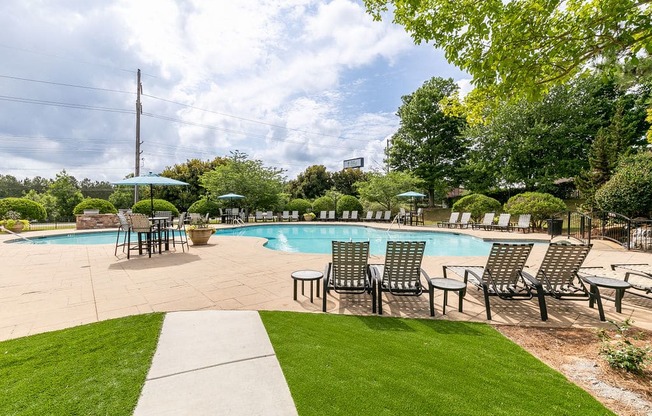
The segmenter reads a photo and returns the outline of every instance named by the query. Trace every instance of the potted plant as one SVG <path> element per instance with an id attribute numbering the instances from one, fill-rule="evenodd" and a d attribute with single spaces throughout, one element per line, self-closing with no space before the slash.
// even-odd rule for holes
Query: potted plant
<path id="1" fill-rule="evenodd" d="M 305 221 L 311 221 L 317 216 L 312 212 L 307 212 L 303 214 L 303 216 Z"/>
<path id="2" fill-rule="evenodd" d="M 206 220 L 202 217 L 192 221 L 192 222 L 186 229 L 187 234 L 190 239 L 194 245 L 203 245 L 207 244 L 210 237 L 214 232 L 214 228 L 210 227 Z"/>
<path id="3" fill-rule="evenodd" d="M 8 230 L 14 233 L 18 233 L 22 231 L 25 225 L 20 219 L 20 214 L 15 211 L 10 210 L 5 213 L 4 218 L 5 220 L 3 226 Z"/>

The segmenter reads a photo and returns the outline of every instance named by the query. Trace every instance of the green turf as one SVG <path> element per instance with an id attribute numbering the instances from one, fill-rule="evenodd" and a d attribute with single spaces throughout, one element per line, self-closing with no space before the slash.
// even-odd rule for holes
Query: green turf
<path id="1" fill-rule="evenodd" d="M 164 314 L 149 314 L 117 319 L 8 341 L 0 342 L 0 415 L 129 415 L 133 413 L 156 347 Z"/>
<path id="2" fill-rule="evenodd" d="M 260 312 L 266 327 L 300 415 L 572 415 L 609 415 L 613 414 L 587 393 L 485 324 L 376 317 L 341 316 L 283 312 Z"/>

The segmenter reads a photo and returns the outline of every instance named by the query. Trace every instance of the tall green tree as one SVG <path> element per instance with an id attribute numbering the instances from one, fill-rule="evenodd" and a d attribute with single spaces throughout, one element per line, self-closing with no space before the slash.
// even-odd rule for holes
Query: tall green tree
<path id="1" fill-rule="evenodd" d="M 326 191 L 333 187 L 333 180 L 331 174 L 327 171 L 325 166 L 321 165 L 313 165 L 308 167 L 305 171 L 299 174 L 296 179 L 288 182 L 287 187 L 288 193 L 294 198 L 313 199 L 324 195 Z"/>
<path id="2" fill-rule="evenodd" d="M 213 170 L 219 166 L 226 163 L 227 158 L 217 157 L 210 161 L 204 161 L 197 159 L 190 159 L 183 163 L 168 167 L 161 172 L 161 176 L 167 177 L 185 182 L 189 184 L 188 186 L 179 186 L 157 187 L 154 192 L 154 198 L 163 199 L 170 202 L 182 211 L 186 211 L 193 203 L 201 198 L 205 193 L 205 189 L 201 186 L 200 177 L 205 173 Z"/>
<path id="3" fill-rule="evenodd" d="M 85 177 L 79 184 L 82 195 L 86 198 L 97 198 L 107 200 L 109 196 L 113 193 L 113 185 L 106 181 L 93 181 Z"/>
<path id="4" fill-rule="evenodd" d="M 362 199 L 367 202 L 380 204 L 388 210 L 392 210 L 398 201 L 397 195 L 409 191 L 422 188 L 424 184 L 422 180 L 407 172 L 393 171 L 386 174 L 372 173 L 368 173 L 368 180 L 356 183 L 359 194 Z"/>
<path id="5" fill-rule="evenodd" d="M 73 211 L 74 207 L 84 199 L 79 187 L 78 181 L 64 170 L 57 174 L 56 175 L 55 180 L 49 186 L 47 193 L 56 198 L 56 211 L 61 219 L 74 219 Z"/>
<path id="6" fill-rule="evenodd" d="M 12 175 L 0 175 L 0 198 L 9 197 L 20 197 L 26 189 L 23 184 L 19 181 Z"/>
<path id="7" fill-rule="evenodd" d="M 409 172 L 422 179 L 432 201 L 441 197 L 451 188 L 458 186 L 462 180 L 460 169 L 467 151 L 462 131 L 466 124 L 464 117 L 444 113 L 441 102 L 445 98 L 454 94 L 458 88 L 452 79 L 433 77 L 413 93 L 402 97 L 403 104 L 399 107 L 397 114 L 400 118 L 399 130 L 392 136 L 391 143 L 387 151 L 387 161 L 392 169 Z"/>
<path id="8" fill-rule="evenodd" d="M 391 4 L 395 22 L 405 27 L 416 43 L 428 42 L 444 50 L 447 60 L 472 75 L 474 85 L 483 89 L 488 89 L 503 97 L 516 96 L 535 96 L 546 92 L 549 87 L 567 82 L 583 72 L 589 71 L 598 63 L 604 66 L 630 65 L 636 66 L 652 53 L 652 8 L 649 1 L 625 0 L 549 0 L 488 0 L 479 2 L 440 0 L 364 0 L 368 11 L 378 20 L 382 18 Z"/>
<path id="9" fill-rule="evenodd" d="M 284 170 L 265 166 L 261 160 L 250 160 L 247 154 L 236 151 L 223 163 L 213 170 L 200 175 L 200 183 L 213 197 L 232 192 L 246 197 L 240 203 L 251 210 L 260 209 L 278 209 L 282 195 L 284 179 L 283 174 Z"/>
<path id="10" fill-rule="evenodd" d="M 344 195 L 349 195 L 358 196 L 357 190 L 354 185 L 358 182 L 366 180 L 366 173 L 360 169 L 346 168 L 332 174 L 333 188 Z"/>

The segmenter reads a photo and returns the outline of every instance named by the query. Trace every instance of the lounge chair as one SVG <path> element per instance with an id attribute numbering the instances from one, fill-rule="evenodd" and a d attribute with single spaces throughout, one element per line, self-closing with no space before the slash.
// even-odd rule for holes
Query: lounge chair
<path id="1" fill-rule="evenodd" d="M 420 296 L 424 291 L 424 286 L 421 281 L 422 273 L 426 281 L 429 279 L 425 271 L 421 267 L 426 241 L 388 241 L 386 251 L 384 265 L 372 265 L 372 271 L 374 278 L 374 291 L 378 297 L 377 303 L 378 313 L 382 315 L 382 293 L 386 292 L 396 296 Z"/>
<path id="2" fill-rule="evenodd" d="M 298 221 L 299 219 L 299 217 L 298 210 L 293 210 L 291 214 L 290 220 L 293 221 Z"/>
<path id="3" fill-rule="evenodd" d="M 357 210 L 355 211 L 351 211 L 350 220 L 353 221 L 358 221 L 358 212 Z"/>
<path id="4" fill-rule="evenodd" d="M 328 220 L 327 213 L 327 211 L 320 211 L 319 218 L 320 221 L 324 221 Z"/>
<path id="5" fill-rule="evenodd" d="M 372 221 L 373 219 L 373 211 L 367 211 L 366 216 L 364 219 L 366 221 Z"/>
<path id="6" fill-rule="evenodd" d="M 273 211 L 267 211 L 264 217 L 264 220 L 267 221 L 274 221 L 277 219 L 275 219 Z"/>
<path id="7" fill-rule="evenodd" d="M 256 222 L 260 221 L 264 221 L 263 215 L 262 211 L 256 211 L 255 214 L 255 220 Z"/>
<path id="8" fill-rule="evenodd" d="M 342 212 L 342 215 L 341 220 L 344 221 L 348 221 L 350 218 L 350 212 L 346 210 Z"/>
<path id="9" fill-rule="evenodd" d="M 282 211 L 281 217 L 281 221 L 290 221 L 290 216 L 289 211 Z"/>
<path id="10" fill-rule="evenodd" d="M 328 211 L 328 220 L 335 221 L 336 219 L 336 211 L 334 210 L 330 210 L 332 211 Z"/>
<path id="11" fill-rule="evenodd" d="M 450 228 L 452 225 L 456 224 L 459 218 L 459 212 L 452 212 L 450 216 L 448 221 L 442 221 L 437 223 L 438 228 L 439 227 L 446 227 Z"/>
<path id="12" fill-rule="evenodd" d="M 576 245 L 564 243 L 550 243 L 535 277 L 524 271 L 520 272 L 530 286 L 540 294 L 553 297 L 557 299 L 590 300 L 591 296 L 584 283 L 578 273 L 591 248 L 591 245 Z M 547 320 L 547 308 L 544 296 L 539 295 L 539 304 L 542 320 Z M 602 309 L 601 302 L 597 305 Z M 599 312 L 603 317 L 603 311 Z"/>
<path id="13" fill-rule="evenodd" d="M 530 233 L 529 232 L 531 228 L 530 221 L 531 223 L 531 214 L 521 214 L 518 219 L 518 223 L 516 225 L 512 226 L 512 229 L 519 230 L 523 230 L 521 231 Z"/>
<path id="14" fill-rule="evenodd" d="M 383 211 L 377 211 L 375 216 L 374 219 L 376 221 L 382 221 Z"/>
<path id="15" fill-rule="evenodd" d="M 611 264 L 611 270 L 620 270 L 625 271 L 625 275 L 624 280 L 631 284 L 631 289 L 635 291 L 627 290 L 630 293 L 648 299 L 652 299 L 652 267 L 648 264 L 639 264 Z"/>
<path id="16" fill-rule="evenodd" d="M 447 272 L 452 272 L 463 277 L 465 283 L 470 283 L 483 291 L 487 319 L 491 321 L 490 296 L 497 296 L 503 300 L 532 299 L 532 284 L 525 282 L 521 272 L 531 251 L 533 244 L 516 244 L 494 243 L 485 266 L 443 266 L 444 278 L 448 278 Z M 538 295 L 541 299 L 543 295 L 540 291 Z"/>
<path id="17" fill-rule="evenodd" d="M 509 231 L 511 227 L 510 222 L 511 215 L 507 213 L 502 213 L 504 214 L 500 214 L 499 219 L 497 224 L 491 226 L 490 229 L 493 230 Z"/>
<path id="18" fill-rule="evenodd" d="M 329 291 L 333 290 L 337 293 L 342 294 L 346 293 L 351 294 L 372 294 L 372 312 L 376 313 L 376 297 L 371 279 L 371 272 L 368 264 L 369 248 L 369 242 L 354 242 L 332 241 L 332 262 L 329 262 L 325 269 L 323 283 L 323 311 L 326 312 L 327 308 L 327 299 Z"/>
<path id="19" fill-rule="evenodd" d="M 483 220 L 481 223 L 473 223 L 472 225 L 472 229 L 481 229 L 481 228 L 485 230 L 490 229 L 490 228 L 493 224 L 494 216 L 495 218 L 495 214 L 496 213 L 493 212 L 489 213 L 485 213 Z"/>
<path id="20" fill-rule="evenodd" d="M 391 214 L 391 210 L 390 212 L 389 210 L 384 212 L 384 215 L 382 220 L 385 222 L 390 222 L 392 221 Z"/>
<path id="21" fill-rule="evenodd" d="M 463 228 L 468 228 L 471 218 L 471 213 L 469 212 L 465 212 L 463 213 L 462 213 L 461 217 L 458 223 L 452 224 L 456 227 Z"/>

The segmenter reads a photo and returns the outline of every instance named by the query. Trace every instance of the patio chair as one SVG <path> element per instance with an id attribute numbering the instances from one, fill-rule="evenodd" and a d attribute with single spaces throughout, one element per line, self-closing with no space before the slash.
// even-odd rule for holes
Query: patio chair
<path id="1" fill-rule="evenodd" d="M 335 210 L 330 210 L 332 211 L 328 211 L 328 220 L 335 221 L 336 219 L 336 217 Z"/>
<path id="2" fill-rule="evenodd" d="M 371 272 L 368 264 L 369 248 L 369 242 L 354 242 L 332 241 L 332 261 L 327 264 L 324 274 L 323 285 L 323 312 L 326 312 L 328 293 L 332 290 L 340 294 L 372 294 L 372 312 L 376 313 L 376 298 L 373 286 L 371 280 Z"/>
<path id="3" fill-rule="evenodd" d="M 350 218 L 350 212 L 346 210 L 342 212 L 342 215 L 341 220 L 344 221 L 348 221 Z"/>
<path id="4" fill-rule="evenodd" d="M 494 230 L 509 231 L 511 227 L 510 222 L 511 215 L 507 213 L 502 213 L 499 217 L 498 223 L 490 227 L 491 230 Z"/>
<path id="5" fill-rule="evenodd" d="M 380 222 L 378 221 L 382 221 L 383 211 L 377 211 L 375 215 L 374 220 Z"/>
<path id="6" fill-rule="evenodd" d="M 630 293 L 648 299 L 652 299 L 652 266 L 643 263 L 637 264 L 631 263 L 633 264 L 611 264 L 611 269 L 615 271 L 619 269 L 625 272 L 624 280 L 631 284 L 631 289 L 636 291 L 626 290 Z"/>
<path id="7" fill-rule="evenodd" d="M 176 226 L 171 222 L 168 230 L 171 235 L 171 240 L 172 244 L 175 249 L 178 242 L 182 248 L 182 252 L 185 252 L 184 245 L 189 249 L 189 243 L 188 245 L 187 235 L 185 227 L 185 219 L 186 213 L 182 212 L 180 215 L 179 220 Z"/>
<path id="8" fill-rule="evenodd" d="M 578 273 L 592 246 L 588 245 L 576 245 L 565 243 L 550 243 L 536 275 L 532 276 L 525 271 L 521 271 L 521 275 L 525 278 L 527 284 L 538 293 L 538 298 L 542 321 L 547 320 L 547 309 L 545 296 L 550 296 L 562 300 L 590 300 L 591 295 Z"/>
<path id="9" fill-rule="evenodd" d="M 298 221 L 299 219 L 299 215 L 298 210 L 293 210 L 291 214 L 291 221 Z"/>
<path id="10" fill-rule="evenodd" d="M 392 220 L 391 215 L 391 211 L 387 210 L 388 211 L 384 211 L 384 215 L 382 221 L 387 222 L 391 222 Z"/>
<path id="11" fill-rule="evenodd" d="M 327 211 L 320 211 L 319 220 L 324 221 L 326 221 L 328 219 L 327 215 Z"/>
<path id="12" fill-rule="evenodd" d="M 356 209 L 355 211 L 351 211 L 350 220 L 353 221 L 358 221 L 358 212 Z"/>
<path id="13" fill-rule="evenodd" d="M 417 213 L 410 213 L 409 216 L 410 224 L 413 225 L 417 225 L 422 224 L 420 225 L 425 225 L 423 208 L 418 208 L 416 212 Z"/>
<path id="14" fill-rule="evenodd" d="M 465 283 L 470 283 L 483 291 L 487 320 L 491 320 L 490 297 L 495 296 L 505 300 L 532 299 L 532 285 L 525 282 L 521 272 L 531 251 L 533 244 L 516 244 L 494 243 L 485 266 L 443 266 L 444 278 L 448 278 L 447 274 L 449 271 L 463 277 Z M 540 290 L 537 294 L 540 300 L 543 294 Z"/>
<path id="15" fill-rule="evenodd" d="M 255 222 L 262 221 L 264 221 L 263 215 L 262 211 L 255 211 Z"/>
<path id="16" fill-rule="evenodd" d="M 450 228 L 452 225 L 456 224 L 459 218 L 459 212 L 452 212 L 450 216 L 448 221 L 442 221 L 437 223 L 438 228 L 439 227 L 446 227 Z"/>
<path id="17" fill-rule="evenodd" d="M 139 254 L 143 255 L 143 245 L 144 243 L 149 257 L 150 257 L 155 246 L 154 241 L 154 233 L 155 231 L 150 223 L 149 218 L 143 214 L 131 214 L 126 217 L 130 226 L 130 231 L 128 234 L 128 238 L 127 258 L 130 259 L 130 252 L 133 250 L 138 250 Z M 137 237 L 137 243 L 133 247 L 131 244 L 131 233 L 136 233 Z"/>
<path id="18" fill-rule="evenodd" d="M 460 221 L 452 225 L 461 229 L 463 228 L 467 228 L 469 227 L 469 223 L 471 219 L 471 213 L 469 212 L 463 212 L 461 216 Z"/>
<path id="19" fill-rule="evenodd" d="M 366 216 L 364 219 L 364 221 L 372 221 L 373 219 L 374 212 L 372 211 L 367 211 Z"/>
<path id="20" fill-rule="evenodd" d="M 267 221 L 275 221 L 275 217 L 274 216 L 273 211 L 267 211 L 264 217 L 264 220 Z"/>
<path id="21" fill-rule="evenodd" d="M 531 227 L 530 223 L 531 221 L 531 214 L 520 214 L 518 219 L 518 223 L 516 225 L 512 226 L 512 229 L 518 230 L 522 230 L 525 234 L 526 230 L 529 234 Z"/>
<path id="22" fill-rule="evenodd" d="M 122 247 L 123 254 L 127 245 L 128 235 L 130 231 L 130 226 L 128 220 L 123 212 L 119 212 L 116 214 L 119 220 L 119 225 L 117 230 L 116 243 L 114 253 L 115 256 L 117 256 L 117 251 L 118 247 Z M 122 243 L 119 243 L 121 232 L 123 237 Z"/>
<path id="23" fill-rule="evenodd" d="M 424 291 L 424 286 L 421 281 L 422 274 L 428 282 L 428 275 L 421 267 L 426 241 L 388 241 L 387 244 L 384 265 L 371 265 L 373 276 L 374 291 L 378 297 L 377 303 L 378 313 L 382 315 L 382 295 L 384 291 L 395 296 L 420 296 Z"/>
<path id="24" fill-rule="evenodd" d="M 282 211 L 281 217 L 281 221 L 290 221 L 290 216 L 289 211 Z"/>
<path id="25" fill-rule="evenodd" d="M 472 229 L 481 229 L 488 230 L 493 224 L 493 222 L 495 215 L 494 211 L 489 213 L 485 213 L 483 220 L 481 223 L 473 223 L 472 225 Z"/>

